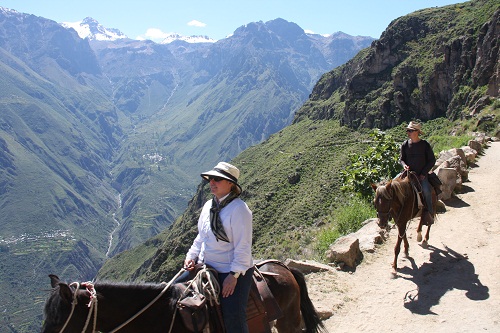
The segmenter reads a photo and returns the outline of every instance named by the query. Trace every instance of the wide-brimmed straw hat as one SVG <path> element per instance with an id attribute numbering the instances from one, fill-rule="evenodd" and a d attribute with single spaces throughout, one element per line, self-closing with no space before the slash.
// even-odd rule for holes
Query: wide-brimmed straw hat
<path id="1" fill-rule="evenodd" d="M 407 129 L 415 130 L 417 131 L 422 135 L 423 133 L 421 129 L 421 124 L 417 122 L 411 121 L 410 122 L 407 127 Z"/>
<path id="2" fill-rule="evenodd" d="M 242 192 L 242 188 L 238 183 L 238 179 L 240 175 L 239 169 L 233 165 L 226 162 L 220 162 L 211 170 L 200 174 L 203 179 L 208 180 L 210 176 L 214 176 L 223 178 L 235 184 L 238 188 L 240 193 Z"/>

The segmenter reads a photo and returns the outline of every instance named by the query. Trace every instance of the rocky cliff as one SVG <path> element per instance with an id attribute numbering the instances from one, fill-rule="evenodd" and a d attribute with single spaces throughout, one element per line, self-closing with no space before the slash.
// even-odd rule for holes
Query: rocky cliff
<path id="1" fill-rule="evenodd" d="M 470 116 L 492 102 L 494 97 L 499 97 L 500 31 L 500 6 L 498 1 L 480 0 L 438 8 L 425 9 L 394 20 L 378 40 L 373 42 L 370 48 L 361 53 L 346 64 L 324 75 L 314 88 L 310 98 L 296 115 L 295 122 L 307 117 L 314 119 L 338 118 L 344 124 L 354 128 L 367 127 L 389 128 L 408 120 L 415 119 L 428 120 L 445 116 L 451 119 Z"/>

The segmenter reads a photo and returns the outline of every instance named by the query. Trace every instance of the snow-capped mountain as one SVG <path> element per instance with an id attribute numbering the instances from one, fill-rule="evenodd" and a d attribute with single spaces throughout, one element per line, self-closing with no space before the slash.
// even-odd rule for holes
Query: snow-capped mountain
<path id="1" fill-rule="evenodd" d="M 117 29 L 107 28 L 102 25 L 97 21 L 90 17 L 86 17 L 83 21 L 75 22 L 64 22 L 60 24 L 66 28 L 73 28 L 78 34 L 82 39 L 87 38 L 91 40 L 110 41 L 120 39 L 129 38 Z"/>
<path id="2" fill-rule="evenodd" d="M 162 44 L 168 44 L 178 40 L 184 41 L 188 43 L 213 43 L 217 41 L 206 36 L 199 36 L 201 35 L 195 36 L 184 36 L 177 34 L 170 34 L 170 35 L 166 37 L 163 41 L 159 42 Z"/>
<path id="3" fill-rule="evenodd" d="M 21 13 L 20 13 L 15 10 L 0 6 L 0 13 L 6 15 L 21 15 Z"/>

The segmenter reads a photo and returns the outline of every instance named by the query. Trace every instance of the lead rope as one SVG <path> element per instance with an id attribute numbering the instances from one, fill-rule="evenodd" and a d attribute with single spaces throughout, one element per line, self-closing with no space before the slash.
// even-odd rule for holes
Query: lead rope
<path id="1" fill-rule="evenodd" d="M 171 322 L 170 327 L 168 333 L 171 333 L 172 331 L 173 326 L 175 319 L 178 307 L 176 305 L 174 311 L 174 312 Z"/>
<path id="2" fill-rule="evenodd" d="M 86 330 L 90 321 L 91 316 L 92 318 L 92 313 L 94 313 L 93 323 L 93 327 L 92 332 L 96 332 L 97 314 L 97 301 L 98 303 L 96 291 L 92 282 L 85 282 L 81 285 L 86 287 L 87 292 L 89 292 L 90 296 L 89 305 L 88 303 L 89 311 L 82 333 L 85 333 Z"/>
<path id="3" fill-rule="evenodd" d="M 170 281 L 156 298 L 154 299 L 141 310 L 132 317 L 122 324 L 116 328 L 110 331 L 109 332 L 109 333 L 113 333 L 119 330 L 128 324 L 149 308 L 152 305 L 162 296 L 173 283 L 185 270 L 186 269 L 182 268 L 181 269 Z M 175 312 L 174 315 L 175 317 Z"/>
<path id="4" fill-rule="evenodd" d="M 72 286 L 76 285 L 75 293 L 73 295 L 72 307 L 69 315 L 65 323 L 60 331 L 60 333 L 62 333 L 66 328 L 72 316 L 74 311 L 77 304 L 77 292 L 79 288 L 80 284 L 78 282 L 74 282 L 69 285 Z"/>
<path id="5" fill-rule="evenodd" d="M 205 264 L 196 275 L 189 283 L 183 293 L 179 298 L 179 301 L 194 285 L 193 289 L 197 291 L 195 292 L 201 293 L 209 300 L 211 307 L 215 302 L 218 306 L 220 303 L 219 297 L 220 289 L 220 285 Z M 177 312 L 178 308 L 176 305 L 174 312 L 169 330 L 168 332 L 171 333 Z M 207 282 L 203 282 L 204 277 L 206 278 Z"/>
<path id="6" fill-rule="evenodd" d="M 197 274 L 194 280 L 193 280 L 196 284 L 197 291 L 202 293 L 209 301 L 212 306 L 215 304 L 220 305 L 219 295 L 220 291 L 220 286 L 219 282 L 215 279 L 214 275 L 206 265 L 203 265 L 203 267 Z M 206 282 L 203 282 L 205 278 Z"/>

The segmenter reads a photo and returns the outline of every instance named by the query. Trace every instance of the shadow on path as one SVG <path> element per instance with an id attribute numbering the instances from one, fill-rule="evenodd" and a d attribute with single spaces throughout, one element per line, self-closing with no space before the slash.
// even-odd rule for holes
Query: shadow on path
<path id="1" fill-rule="evenodd" d="M 453 197 L 450 199 L 445 201 L 445 205 L 448 206 L 456 208 L 461 208 L 470 207 L 470 205 L 464 201 L 457 197 Z"/>
<path id="2" fill-rule="evenodd" d="M 454 289 L 465 290 L 465 296 L 472 300 L 484 300 L 489 298 L 489 288 L 481 284 L 479 277 L 475 272 L 474 265 L 469 261 L 467 257 L 456 252 L 444 245 L 444 250 L 429 245 L 427 249 L 431 250 L 430 257 L 430 262 L 426 262 L 420 267 L 417 266 L 413 258 L 407 258 L 411 263 L 411 267 L 405 267 L 401 268 L 400 273 L 410 276 L 399 276 L 416 284 L 417 289 L 408 291 L 405 296 L 404 306 L 413 313 L 422 315 L 437 314 L 430 310 L 435 305 L 439 304 L 440 299 L 449 291 Z"/>

